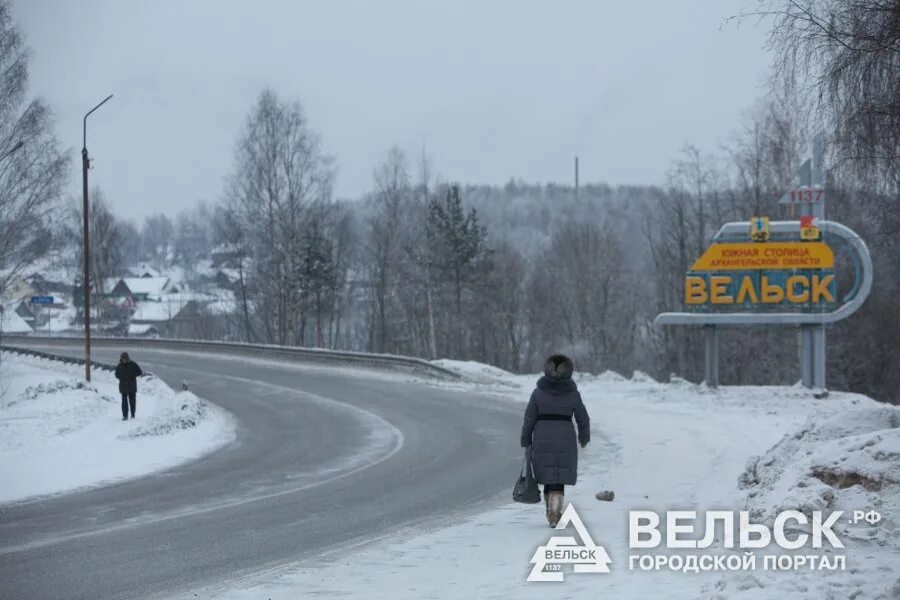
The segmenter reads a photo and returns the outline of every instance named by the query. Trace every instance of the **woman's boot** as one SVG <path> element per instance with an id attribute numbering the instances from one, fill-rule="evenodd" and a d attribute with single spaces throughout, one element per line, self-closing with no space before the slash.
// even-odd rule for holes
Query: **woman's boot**
<path id="1" fill-rule="evenodd" d="M 564 496 L 563 492 L 554 491 L 549 493 L 548 506 L 548 522 L 550 526 L 555 528 L 561 518 L 563 510 Z"/>
<path id="2" fill-rule="evenodd" d="M 551 519 L 551 514 L 549 501 L 551 492 L 546 492 L 545 490 L 544 494 L 545 510 L 545 515 L 549 523 Z"/>

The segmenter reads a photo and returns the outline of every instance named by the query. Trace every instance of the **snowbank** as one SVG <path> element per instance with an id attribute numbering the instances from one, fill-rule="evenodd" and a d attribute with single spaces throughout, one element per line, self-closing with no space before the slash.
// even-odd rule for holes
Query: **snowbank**
<path id="1" fill-rule="evenodd" d="M 0 365 L 0 482 L 0 502 L 8 502 L 136 477 L 168 468 L 216 450 L 234 439 L 234 423 L 226 412 L 188 392 L 175 392 L 156 377 L 142 377 L 139 382 L 136 419 L 122 422 L 117 380 L 107 371 L 94 371 L 90 385 L 83 380 L 83 367 L 46 360 L 3 353 Z"/>
<path id="2" fill-rule="evenodd" d="M 289 599 L 302 596 L 337 595 L 355 598 L 538 598 L 659 598 L 888 598 L 900 574 L 900 551 L 897 547 L 897 410 L 858 395 L 834 393 L 826 400 L 815 400 L 801 388 L 727 387 L 714 391 L 677 378 L 665 385 L 637 371 L 630 380 L 611 371 L 599 375 L 578 374 L 577 381 L 592 419 L 593 441 L 581 454 L 579 484 L 567 490 L 566 499 L 573 503 L 597 543 L 606 547 L 613 561 L 610 575 L 573 574 L 569 570 L 563 583 L 526 583 L 532 554 L 552 534 L 543 518 L 543 506 L 516 505 L 505 495 L 479 515 L 459 523 L 432 524 L 432 529 L 412 528 L 354 551 L 344 549 L 337 564 L 328 565 L 325 556 L 199 592 L 201 597 Z M 848 554 L 848 570 L 823 579 L 819 572 L 700 574 L 628 569 L 628 510 L 750 510 L 766 519 L 782 508 L 818 508 L 830 502 L 832 508 L 876 508 L 886 516 L 876 535 L 862 529 L 855 534 L 865 546 Z M 437 362 L 466 375 L 471 383 L 434 382 L 430 385 L 462 387 L 495 394 L 499 400 L 526 403 L 537 376 L 515 376 L 478 363 Z M 598 502 L 593 494 L 607 489 L 616 491 L 615 502 Z M 838 580 L 840 593 L 828 596 L 829 581 Z M 517 474 L 510 472 L 510 491 Z"/>
<path id="3" fill-rule="evenodd" d="M 12 334 L 17 333 L 32 333 L 33 329 L 24 319 L 15 312 L 13 305 L 4 309 L 0 303 L 0 332 Z"/>
<path id="4" fill-rule="evenodd" d="M 748 490 L 748 507 L 756 520 L 771 523 L 776 513 L 785 510 L 798 510 L 807 514 L 814 510 L 855 510 L 863 507 L 892 509 L 900 506 L 900 407 L 866 403 L 833 415 L 814 415 L 796 432 L 786 436 L 763 456 L 751 458 L 740 480 L 741 487 Z"/>
<path id="5" fill-rule="evenodd" d="M 747 491 L 746 507 L 754 520 L 771 525 L 779 511 L 797 510 L 810 517 L 813 511 L 843 511 L 845 516 L 832 528 L 844 544 L 849 573 L 830 571 L 800 574 L 788 578 L 780 573 L 778 581 L 757 573 L 749 586 L 747 576 L 737 578 L 732 586 L 723 581 L 717 588 L 715 598 L 767 598 L 766 590 L 776 586 L 781 592 L 802 593 L 810 597 L 861 598 L 900 597 L 900 408 L 876 403 L 864 398 L 854 400 L 852 406 L 840 411 L 814 413 L 799 430 L 786 436 L 763 455 L 752 457 L 739 480 L 739 487 Z M 872 511 L 881 515 L 878 523 L 850 522 L 854 511 Z"/>
<path id="6" fill-rule="evenodd" d="M 459 374 L 465 378 L 468 383 L 480 383 L 495 384 L 504 386 L 515 385 L 512 381 L 514 375 L 500 368 L 473 361 L 465 361 L 445 359 L 430 361 L 435 365 L 450 370 Z"/>

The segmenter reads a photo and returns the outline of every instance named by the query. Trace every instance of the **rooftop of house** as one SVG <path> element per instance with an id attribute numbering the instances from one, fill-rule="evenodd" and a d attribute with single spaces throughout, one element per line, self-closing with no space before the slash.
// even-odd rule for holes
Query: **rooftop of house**
<path id="1" fill-rule="evenodd" d="M 129 270 L 135 277 L 146 278 L 155 278 L 163 276 L 160 270 L 154 268 L 142 263 L 137 266 L 129 268 Z"/>
<path id="2" fill-rule="evenodd" d="M 33 332 L 32 327 L 19 315 L 13 310 L 8 309 L 0 311 L 0 331 L 7 333 L 29 333 Z"/>
<path id="3" fill-rule="evenodd" d="M 168 277 L 127 277 L 118 280 L 126 285 L 128 289 L 133 295 L 145 295 L 149 297 L 160 297 L 168 292 L 173 291 L 171 282 Z"/>
<path id="4" fill-rule="evenodd" d="M 164 296 L 161 301 L 149 302 L 142 302 L 138 303 L 132 316 L 132 322 L 147 323 L 159 323 L 169 321 L 177 317 L 181 312 L 192 300 L 186 297 L 175 294 Z"/>

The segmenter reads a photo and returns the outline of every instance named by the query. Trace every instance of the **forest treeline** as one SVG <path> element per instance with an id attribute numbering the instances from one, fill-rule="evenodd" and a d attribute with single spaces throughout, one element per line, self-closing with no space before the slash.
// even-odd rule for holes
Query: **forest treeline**
<path id="1" fill-rule="evenodd" d="M 155 215 L 139 225 L 118 220 L 102 192 L 93 194 L 94 258 L 97 275 L 113 276 L 134 262 L 180 267 L 187 274 L 215 248 L 227 248 L 235 307 L 229 314 L 200 320 L 191 337 L 358 350 L 486 362 L 516 372 L 535 372 L 549 352 L 567 352 L 584 371 L 644 371 L 662 379 L 673 374 L 696 381 L 702 377 L 703 342 L 696 328 L 655 328 L 651 322 L 659 312 L 683 307 L 683 275 L 722 223 L 763 214 L 775 219 L 793 216 L 776 201 L 790 186 L 815 134 L 824 131 L 828 144 L 828 217 L 850 226 L 868 242 L 875 262 L 876 286 L 862 311 L 828 330 L 829 388 L 859 391 L 891 402 L 900 398 L 900 286 L 893 275 L 900 271 L 900 9 L 894 1 L 815 0 L 806 2 L 762 2 L 760 12 L 742 18 L 768 18 L 774 62 L 769 92 L 750 107 L 720 148 L 701 149 L 686 143 L 660 185 L 632 186 L 537 184 L 515 179 L 500 187 L 439 180 L 430 158 L 391 147 L 373 171 L 371 190 L 362 198 L 336 200 L 332 194 L 337 162 L 297 101 L 264 89 L 248 112 L 221 200 L 171 216 Z M 722 381 L 734 384 L 791 384 L 799 379 L 797 330 L 783 328 L 727 329 L 722 338 Z M 58 247 L 76 248 L 80 215 L 71 209 L 54 230 Z"/>

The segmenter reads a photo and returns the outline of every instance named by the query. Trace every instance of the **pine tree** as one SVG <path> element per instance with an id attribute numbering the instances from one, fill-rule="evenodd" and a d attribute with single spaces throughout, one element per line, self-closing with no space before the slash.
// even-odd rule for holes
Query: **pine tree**
<path id="1" fill-rule="evenodd" d="M 487 230 L 479 222 L 476 210 L 472 207 L 467 213 L 463 207 L 458 185 L 451 185 L 443 199 L 435 198 L 429 201 L 427 223 L 430 252 L 437 278 L 442 282 L 450 285 L 452 289 L 455 318 L 451 326 L 451 351 L 459 355 L 463 346 L 461 335 L 464 321 L 463 306 L 464 292 L 477 281 L 487 265 L 490 253 L 486 244 Z"/>

